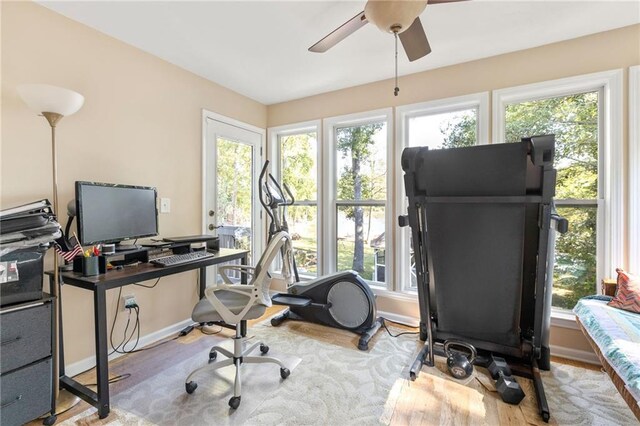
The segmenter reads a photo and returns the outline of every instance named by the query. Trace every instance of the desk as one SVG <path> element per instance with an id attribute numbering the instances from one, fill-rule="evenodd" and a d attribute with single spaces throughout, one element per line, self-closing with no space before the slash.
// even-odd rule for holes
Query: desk
<path id="1" fill-rule="evenodd" d="M 248 250 L 223 249 L 213 257 L 200 260 L 190 263 L 167 267 L 156 267 L 149 263 L 144 263 L 133 267 L 129 267 L 119 270 L 112 270 L 100 275 L 86 277 L 78 273 L 66 272 L 60 274 L 61 283 L 85 289 L 93 292 L 95 331 L 95 340 L 97 387 L 97 393 L 66 375 L 64 366 L 63 333 L 62 318 L 60 318 L 59 344 L 60 352 L 60 382 L 61 386 L 84 400 L 98 409 L 99 418 L 105 418 L 110 413 L 108 361 L 108 343 L 106 308 L 106 290 L 154 279 L 196 269 L 200 271 L 199 284 L 199 290 L 200 298 L 204 297 L 204 293 L 206 286 L 206 267 L 239 259 L 243 265 L 247 263 Z M 48 271 L 51 286 L 53 284 L 53 271 Z"/>

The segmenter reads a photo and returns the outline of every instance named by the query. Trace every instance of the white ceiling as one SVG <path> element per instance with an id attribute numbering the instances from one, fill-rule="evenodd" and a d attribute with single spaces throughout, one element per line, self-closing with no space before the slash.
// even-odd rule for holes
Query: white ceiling
<path id="1" fill-rule="evenodd" d="M 394 39 L 370 23 L 324 54 L 307 52 L 308 47 L 363 9 L 365 1 L 262 1 L 92 2 L 40 2 L 44 6 L 262 103 L 267 105 L 393 77 Z M 552 0 L 518 1 L 475 0 L 467 2 L 427 6 L 421 17 L 434 52 L 410 64 L 403 52 L 399 53 L 399 73 L 403 75 L 542 45 L 625 26 L 640 22 L 640 1 L 558 1 Z"/>

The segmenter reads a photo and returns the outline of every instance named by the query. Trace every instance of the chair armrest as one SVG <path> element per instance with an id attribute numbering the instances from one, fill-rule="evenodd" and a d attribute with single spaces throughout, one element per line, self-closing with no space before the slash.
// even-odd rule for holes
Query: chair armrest
<path id="1" fill-rule="evenodd" d="M 218 267 L 218 272 L 221 277 L 226 284 L 234 284 L 228 276 L 226 271 L 238 271 L 247 274 L 249 278 L 253 277 L 255 271 L 255 267 L 250 266 L 246 265 L 225 265 Z"/>

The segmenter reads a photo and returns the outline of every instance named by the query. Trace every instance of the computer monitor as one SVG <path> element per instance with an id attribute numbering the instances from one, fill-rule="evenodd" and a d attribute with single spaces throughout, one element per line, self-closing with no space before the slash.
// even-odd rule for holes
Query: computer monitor
<path id="1" fill-rule="evenodd" d="M 127 240 L 153 236 L 158 235 L 157 204 L 157 192 L 155 188 L 149 187 L 113 184 L 77 181 L 75 189 L 78 236 L 81 243 L 85 245 L 101 243 L 118 243 Z"/>

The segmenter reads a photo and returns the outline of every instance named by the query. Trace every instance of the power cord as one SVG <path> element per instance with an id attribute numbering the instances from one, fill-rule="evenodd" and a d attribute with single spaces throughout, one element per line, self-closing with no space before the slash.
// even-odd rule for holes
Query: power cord
<path id="1" fill-rule="evenodd" d="M 215 335 L 220 333 L 223 329 L 223 327 L 219 325 L 219 330 L 212 332 L 205 331 L 204 327 L 210 325 L 214 325 L 212 324 L 202 324 L 195 326 L 198 327 L 201 333 L 205 335 Z"/>
<path id="2" fill-rule="evenodd" d="M 145 284 L 134 283 L 134 285 L 150 289 L 155 288 L 159 282 L 161 278 L 158 278 L 154 284 L 150 286 L 144 285 Z"/>
<path id="3" fill-rule="evenodd" d="M 397 334 L 392 334 L 386 324 L 387 321 L 391 323 L 402 325 L 404 325 L 404 324 L 394 321 L 390 320 L 386 318 L 382 318 L 382 325 L 387 332 L 390 336 L 396 338 L 403 335 L 412 335 L 419 334 L 419 331 L 415 332 L 401 332 Z"/>

